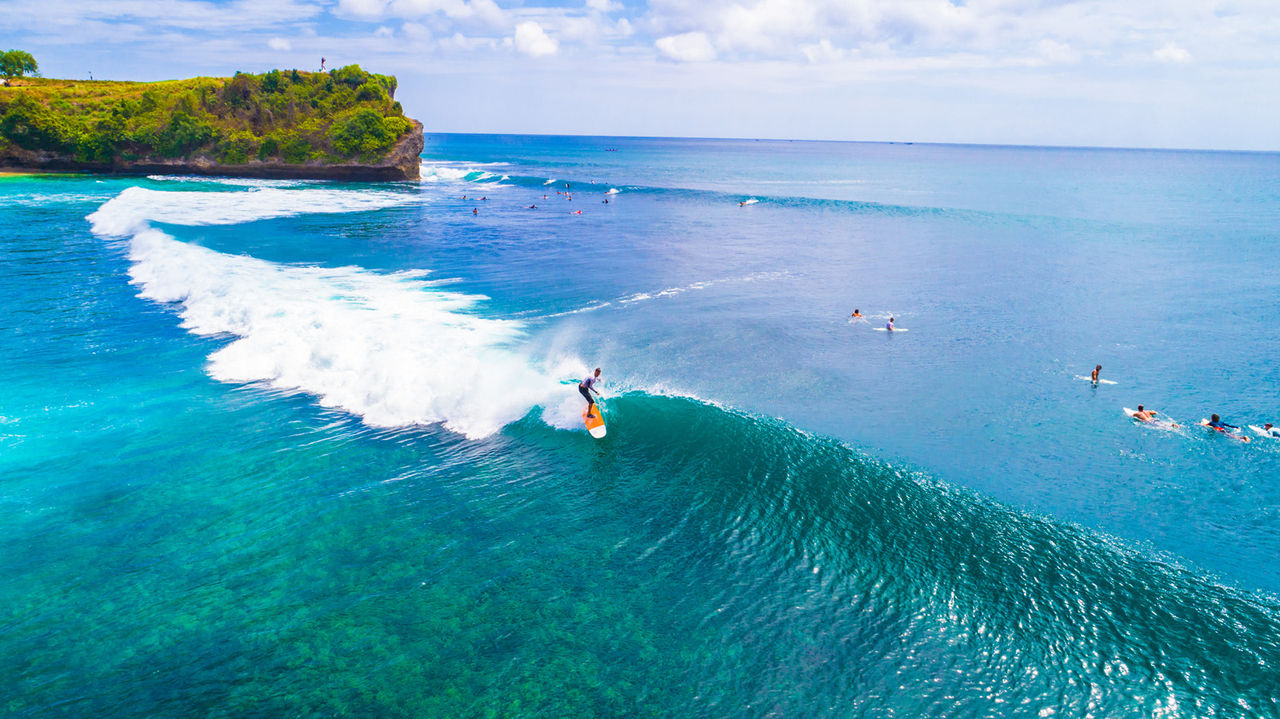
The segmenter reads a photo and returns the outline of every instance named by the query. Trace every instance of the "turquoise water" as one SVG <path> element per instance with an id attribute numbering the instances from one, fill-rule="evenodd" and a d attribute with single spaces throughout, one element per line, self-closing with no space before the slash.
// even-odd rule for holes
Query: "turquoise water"
<path id="1" fill-rule="evenodd" d="M 1142 403 L 1189 425 L 1215 411 L 1238 426 L 1280 419 L 1274 319 L 1280 294 L 1280 159 L 1276 155 L 913 145 L 429 135 L 422 182 L 385 186 L 176 178 L 0 177 L 0 301 L 0 594 L 0 711 L 10 716 L 1280 716 L 1280 440 L 1241 443 L 1197 428 L 1136 427 L 1120 410 Z M 610 435 L 597 442 L 580 430 L 581 400 L 569 380 L 601 365 Z M 889 335 L 848 319 L 854 306 L 880 324 L 892 313 L 910 333 Z M 1113 386 L 1078 380 L 1100 362 Z"/>

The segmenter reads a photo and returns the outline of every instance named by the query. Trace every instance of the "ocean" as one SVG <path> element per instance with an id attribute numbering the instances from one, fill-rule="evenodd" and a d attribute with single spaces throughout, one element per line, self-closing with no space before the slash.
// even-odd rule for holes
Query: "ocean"
<path id="1" fill-rule="evenodd" d="M 0 716 L 13 717 L 570 717 L 1280 717 L 1280 443 L 1244 428 L 1279 421 L 1280 155 L 1183 151 L 551 136 L 427 135 L 422 182 L 384 184 L 76 175 L 0 176 Z M 600 366 L 608 436 L 595 441 L 583 429 L 576 380 Z M 1141 403 L 1180 425 L 1139 425 L 1121 411 Z M 1242 428 L 1248 443 L 1195 425 L 1213 413 Z M 1085 379 L 1097 363 L 1109 385 Z"/>

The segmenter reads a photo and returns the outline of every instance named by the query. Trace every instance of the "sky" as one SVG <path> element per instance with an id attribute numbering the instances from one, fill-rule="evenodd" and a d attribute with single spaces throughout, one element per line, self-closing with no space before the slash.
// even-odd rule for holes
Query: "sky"
<path id="1" fill-rule="evenodd" d="M 580 0 L 552 2 L 509 0 L 0 0 L 0 46 L 32 51 L 46 77 L 153 80 L 283 68 L 318 69 L 322 56 L 330 68 L 352 63 L 399 78 L 397 100 L 431 132 L 488 132 L 803 139 L 1280 150 L 1280 0 Z"/>

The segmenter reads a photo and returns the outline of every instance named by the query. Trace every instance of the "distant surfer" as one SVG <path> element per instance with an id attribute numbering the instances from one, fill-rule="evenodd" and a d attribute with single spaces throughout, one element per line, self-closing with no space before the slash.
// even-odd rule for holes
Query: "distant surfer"
<path id="1" fill-rule="evenodd" d="M 1097 386 L 1099 382 L 1099 377 L 1102 366 L 1098 364 L 1091 374 L 1091 380 L 1093 385 Z"/>
<path id="2" fill-rule="evenodd" d="M 855 309 L 852 314 L 850 318 L 857 319 L 862 319 L 865 317 L 861 314 L 859 309 Z"/>
<path id="3" fill-rule="evenodd" d="M 893 316 L 891 316 L 886 324 L 885 330 L 890 332 L 894 331 L 894 324 L 895 320 Z"/>
<path id="4" fill-rule="evenodd" d="M 478 215 L 478 208 L 473 208 L 473 215 Z"/>
<path id="5" fill-rule="evenodd" d="M 1275 428 L 1272 423 L 1265 423 L 1263 426 L 1264 433 L 1274 437 L 1280 437 L 1280 429 Z"/>
<path id="6" fill-rule="evenodd" d="M 582 380 L 579 385 L 579 390 L 588 403 L 587 418 L 594 417 L 593 411 L 595 407 L 595 401 L 590 393 L 594 391 L 598 397 L 600 393 L 595 389 L 595 385 L 601 374 L 601 368 L 597 367 L 594 371 L 594 375 Z"/>

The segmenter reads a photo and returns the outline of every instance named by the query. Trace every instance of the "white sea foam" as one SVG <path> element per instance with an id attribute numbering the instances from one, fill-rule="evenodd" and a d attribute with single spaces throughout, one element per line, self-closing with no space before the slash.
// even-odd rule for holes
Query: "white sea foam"
<path id="1" fill-rule="evenodd" d="M 495 184 L 510 178 L 485 168 L 508 167 L 510 163 L 481 163 L 446 161 L 434 161 L 420 165 L 421 182 L 432 183 L 468 183 Z"/>
<path id="2" fill-rule="evenodd" d="M 611 188 L 604 194 L 611 195 L 615 195 L 619 194 L 619 190 L 615 188 Z"/>
<path id="3" fill-rule="evenodd" d="M 318 180 L 277 179 L 242 178 L 234 177 L 187 175 L 148 175 L 147 179 L 155 181 L 191 183 L 207 183 L 240 187 L 258 187 L 287 188 L 307 185 L 322 182 Z"/>
<path id="4" fill-rule="evenodd" d="M 224 382 L 259 382 L 280 389 L 299 390 L 318 397 L 321 404 L 350 412 L 371 426 L 392 427 L 435 423 L 472 438 L 488 436 L 540 406 L 545 422 L 565 428 L 580 426 L 581 399 L 558 378 L 583 376 L 584 363 L 560 352 L 543 354 L 553 359 L 535 361 L 524 351 L 525 335 L 521 322 L 486 318 L 475 312 L 485 298 L 442 289 L 422 271 L 382 274 L 355 267 L 330 268 L 283 265 L 188 244 L 146 224 L 148 218 L 188 217 L 184 224 L 227 224 L 247 215 L 234 207 L 226 195 L 252 193 L 134 193 L 130 188 L 91 215 L 95 233 L 118 236 L 120 228 L 130 228 L 130 276 L 143 298 L 175 305 L 183 327 L 197 335 L 230 337 L 230 343 L 209 356 L 208 373 Z M 328 194 L 325 199 L 353 209 L 365 207 L 365 200 Z M 221 195 L 221 204 L 197 195 Z M 312 202 L 290 197 L 309 207 Z"/>
<path id="5" fill-rule="evenodd" d="M 617 304 L 626 305 L 644 301 L 675 296 L 687 292 L 701 290 L 723 284 L 775 280 L 790 276 L 785 272 L 773 271 L 756 273 L 739 277 L 722 278 L 691 283 L 686 285 L 647 292 L 640 292 L 616 298 L 610 301 L 598 301 L 576 309 L 543 315 L 542 320 L 598 310 Z"/>
<path id="6" fill-rule="evenodd" d="M 237 224 L 256 220 L 316 213 L 345 213 L 380 209 L 417 200 L 418 196 L 410 193 L 385 191 L 356 191 L 322 188 L 306 189 L 259 188 L 254 190 L 221 192 L 161 191 L 131 186 L 103 205 L 88 217 L 94 233 L 107 236 L 126 236 L 136 233 L 150 221 L 191 226 Z"/>
<path id="7" fill-rule="evenodd" d="M 422 182 L 460 182 L 465 180 L 465 177 L 473 171 L 471 169 L 453 166 L 437 165 L 430 166 L 422 166 L 420 173 Z"/>

